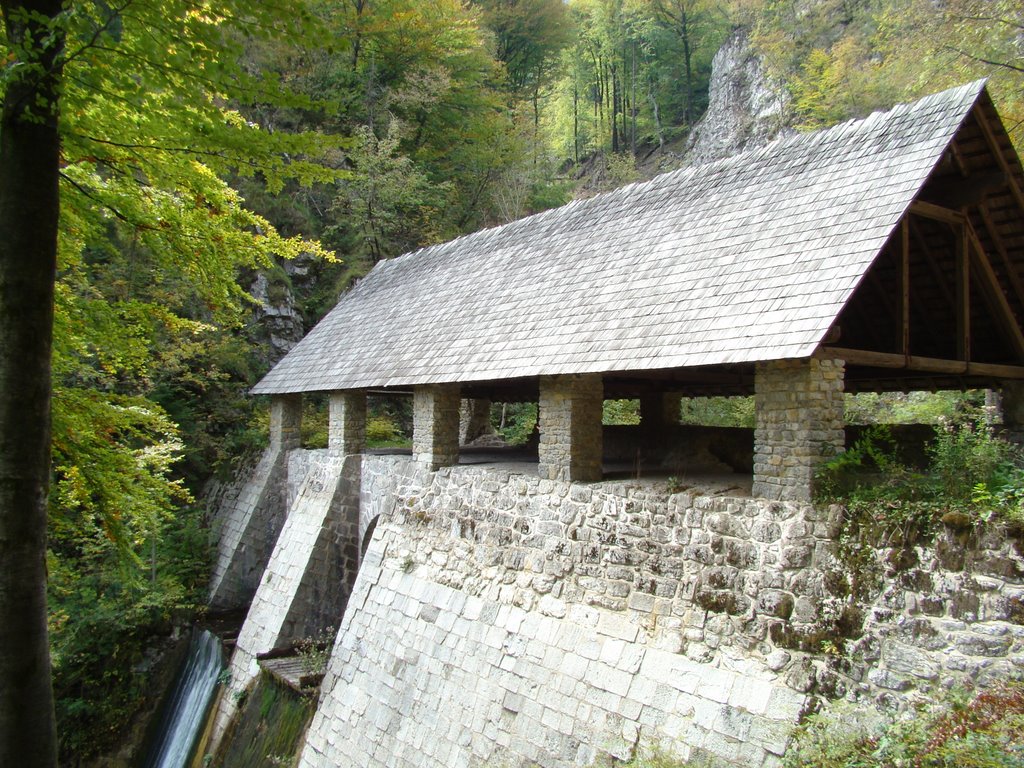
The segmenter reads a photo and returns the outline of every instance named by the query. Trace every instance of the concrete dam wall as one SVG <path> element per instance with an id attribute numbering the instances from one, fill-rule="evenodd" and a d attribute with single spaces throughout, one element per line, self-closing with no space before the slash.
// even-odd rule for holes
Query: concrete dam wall
<path id="1" fill-rule="evenodd" d="M 351 581 L 351 552 L 373 528 L 353 586 L 334 617 L 341 624 L 301 760 L 301 766 L 587 765 L 604 753 L 626 759 L 640 744 L 663 743 L 681 757 L 737 766 L 778 765 L 798 718 L 818 702 L 842 697 L 865 701 L 910 702 L 953 680 L 980 682 L 1024 676 L 1024 559 L 1015 540 L 994 533 L 962 542 L 949 530 L 929 546 L 875 548 L 877 587 L 866 598 L 853 582 L 864 577 L 836 556 L 841 511 L 802 504 L 667 492 L 664 481 L 577 483 L 551 481 L 493 466 L 454 466 L 431 472 L 403 456 L 332 457 L 326 452 L 294 452 L 288 463 L 294 501 L 239 640 L 232 666 L 232 690 L 253 674 L 253 657 L 326 621 L 321 593 L 284 586 Z M 326 568 L 317 553 L 347 537 L 349 559 Z M 315 507 L 319 526 L 297 521 Z"/>

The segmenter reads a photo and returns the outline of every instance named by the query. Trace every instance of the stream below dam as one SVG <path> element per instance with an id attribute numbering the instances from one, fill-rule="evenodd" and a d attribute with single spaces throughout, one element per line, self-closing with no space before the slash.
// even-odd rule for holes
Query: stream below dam
<path id="1" fill-rule="evenodd" d="M 179 670 L 172 693 L 165 706 L 155 738 L 142 765 L 146 768 L 185 768 L 192 754 L 197 738 L 202 730 L 224 664 L 223 651 L 220 638 L 208 630 L 195 628 L 188 653 Z"/>

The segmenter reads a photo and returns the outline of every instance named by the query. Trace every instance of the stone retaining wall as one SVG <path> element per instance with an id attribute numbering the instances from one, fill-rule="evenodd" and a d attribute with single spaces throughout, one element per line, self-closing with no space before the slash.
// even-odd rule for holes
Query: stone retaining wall
<path id="1" fill-rule="evenodd" d="M 664 481 L 565 483 L 491 468 L 464 466 L 430 472 L 406 458 L 382 456 L 363 459 L 361 530 L 381 516 L 339 637 L 301 765 L 318 767 L 346 763 L 374 766 L 520 765 L 565 766 L 586 763 L 603 751 L 624 758 L 637 742 L 668 741 L 682 757 L 727 765 L 777 765 L 792 726 L 812 700 L 840 697 L 900 706 L 931 696 L 936 685 L 1024 676 L 1024 560 L 1012 539 L 996 535 L 955 545 L 947 530 L 933 546 L 869 548 L 861 557 L 878 582 L 865 600 L 853 596 L 866 576 L 835 557 L 842 510 L 803 504 L 667 493 Z"/>

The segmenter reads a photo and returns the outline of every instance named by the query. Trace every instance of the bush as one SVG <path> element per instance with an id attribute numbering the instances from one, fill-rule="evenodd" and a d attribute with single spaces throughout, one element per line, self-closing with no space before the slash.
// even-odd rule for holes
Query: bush
<path id="1" fill-rule="evenodd" d="M 1024 765 L 1024 683 L 1000 683 L 972 697 L 959 693 L 951 693 L 941 702 L 907 717 L 887 719 L 871 724 L 842 710 L 812 716 L 798 729 L 793 742 L 784 759 L 785 768 L 929 768 L 952 767 L 999 768 Z"/>
<path id="2" fill-rule="evenodd" d="M 639 399 L 617 399 L 603 401 L 602 425 L 639 425 L 641 420 Z"/>
<path id="3" fill-rule="evenodd" d="M 529 401 L 524 403 L 508 403 L 504 409 L 504 426 L 499 426 L 498 430 L 504 440 L 510 445 L 516 446 L 525 444 L 533 433 L 537 423 L 537 404 Z"/>
<path id="4" fill-rule="evenodd" d="M 731 397 L 715 396 L 713 397 L 703 397 L 683 398 L 681 402 L 679 420 L 681 424 L 709 426 L 754 428 L 754 397 Z"/>
<path id="5" fill-rule="evenodd" d="M 372 447 L 390 447 L 402 442 L 402 436 L 397 425 L 388 414 L 371 415 L 367 420 L 366 431 L 367 444 Z"/>
<path id="6" fill-rule="evenodd" d="M 1024 451 L 994 435 L 991 427 L 982 420 L 959 423 L 943 420 L 936 429 L 936 436 L 928 448 L 928 466 L 922 473 L 911 470 L 901 460 L 897 445 L 886 427 L 872 427 L 854 445 L 825 464 L 816 476 L 816 494 L 819 501 L 844 503 L 854 513 L 867 513 L 877 519 L 880 514 L 895 522 L 937 520 L 950 512 L 977 524 L 993 521 L 1024 523 Z"/>

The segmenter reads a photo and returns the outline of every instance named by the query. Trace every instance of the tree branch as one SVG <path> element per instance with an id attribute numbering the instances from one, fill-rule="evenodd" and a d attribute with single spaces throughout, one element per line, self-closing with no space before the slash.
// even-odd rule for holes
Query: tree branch
<path id="1" fill-rule="evenodd" d="M 1024 73 L 1024 67 L 1019 66 L 1005 62 L 1000 62 L 991 60 L 968 53 L 954 46 L 945 46 L 946 50 L 953 52 L 965 58 L 991 66 L 1002 68 L 1017 72 Z"/>

